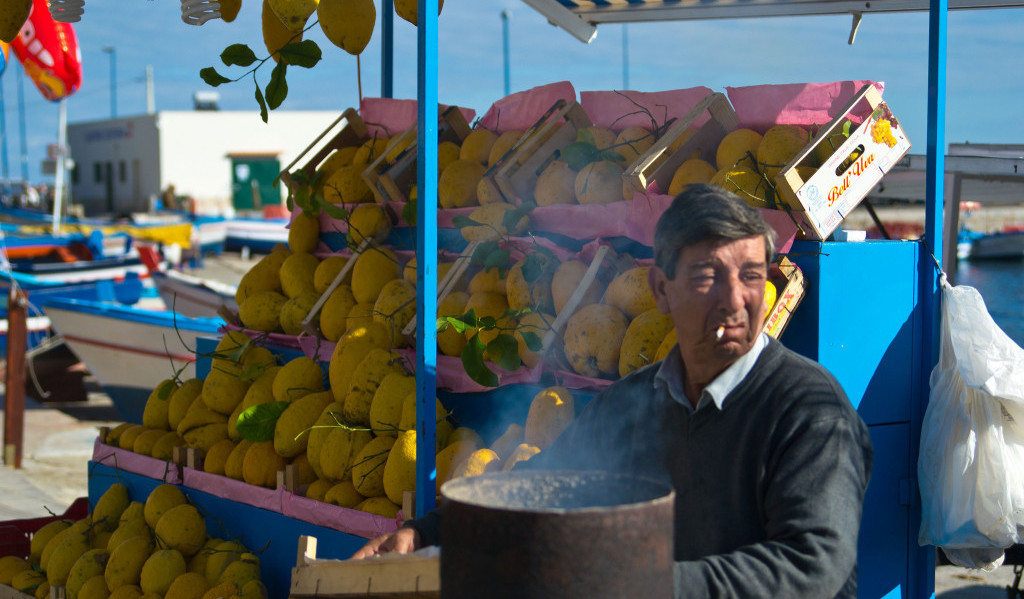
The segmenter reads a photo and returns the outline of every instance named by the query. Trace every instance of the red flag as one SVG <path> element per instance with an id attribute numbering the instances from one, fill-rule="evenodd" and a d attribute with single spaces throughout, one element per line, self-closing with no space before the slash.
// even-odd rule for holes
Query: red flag
<path id="1" fill-rule="evenodd" d="M 55 22 L 49 11 L 46 0 L 33 0 L 33 7 L 30 16 L 11 45 L 18 59 L 43 96 L 48 100 L 55 101 L 69 96 L 80 87 L 82 79 L 81 57 L 76 36 L 71 24 Z"/>

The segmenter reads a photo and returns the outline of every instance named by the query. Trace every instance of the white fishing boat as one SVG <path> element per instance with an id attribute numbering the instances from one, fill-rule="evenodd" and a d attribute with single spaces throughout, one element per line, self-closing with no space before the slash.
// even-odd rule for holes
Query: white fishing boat
<path id="1" fill-rule="evenodd" d="M 167 308 L 187 317 L 216 317 L 223 305 L 233 312 L 238 312 L 238 305 L 235 300 L 236 287 L 225 283 L 193 276 L 174 270 L 153 270 L 150 276 Z"/>
<path id="2" fill-rule="evenodd" d="M 224 323 L 220 318 L 189 318 L 167 310 L 152 310 L 103 302 L 57 298 L 42 307 L 53 327 L 71 350 L 88 368 L 126 420 L 140 423 L 147 397 L 160 381 L 176 376 L 182 381 L 195 376 L 196 339 L 200 337 L 215 337 Z"/>
<path id="3" fill-rule="evenodd" d="M 974 260 L 983 259 L 1015 259 L 1024 258 L 1024 229 L 1011 229 L 993 233 L 980 233 L 964 230 L 958 235 L 957 252 L 960 259 Z"/>

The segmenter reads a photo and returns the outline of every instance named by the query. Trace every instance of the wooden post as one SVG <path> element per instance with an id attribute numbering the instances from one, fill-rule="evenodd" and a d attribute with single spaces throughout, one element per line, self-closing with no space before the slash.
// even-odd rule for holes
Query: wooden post
<path id="1" fill-rule="evenodd" d="M 9 291 L 8 308 L 7 362 L 5 382 L 4 455 L 4 464 L 20 469 L 22 465 L 24 430 L 26 345 L 27 339 L 27 294 L 13 284 Z"/>

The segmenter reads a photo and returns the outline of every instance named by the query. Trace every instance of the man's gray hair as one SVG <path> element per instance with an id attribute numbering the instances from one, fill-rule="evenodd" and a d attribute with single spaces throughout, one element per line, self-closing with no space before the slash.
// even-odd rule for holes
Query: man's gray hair
<path id="1" fill-rule="evenodd" d="M 668 279 L 674 279 L 676 263 L 683 248 L 708 240 L 730 241 L 757 236 L 764 237 L 766 250 L 766 262 L 770 263 L 775 254 L 775 233 L 756 209 L 748 205 L 738 196 L 720 187 L 703 184 L 693 184 L 686 187 L 673 201 L 657 222 L 654 240 L 654 257 L 656 265 L 663 271 Z"/>

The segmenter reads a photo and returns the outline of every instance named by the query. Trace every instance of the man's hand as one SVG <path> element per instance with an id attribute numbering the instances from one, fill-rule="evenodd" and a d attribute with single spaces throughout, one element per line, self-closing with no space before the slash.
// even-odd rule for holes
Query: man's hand
<path id="1" fill-rule="evenodd" d="M 419 549 L 421 541 L 418 533 L 415 529 L 408 527 L 401 527 L 391 533 L 377 537 L 371 540 L 353 555 L 351 559 L 361 559 L 372 556 L 390 553 L 408 553 Z"/>

